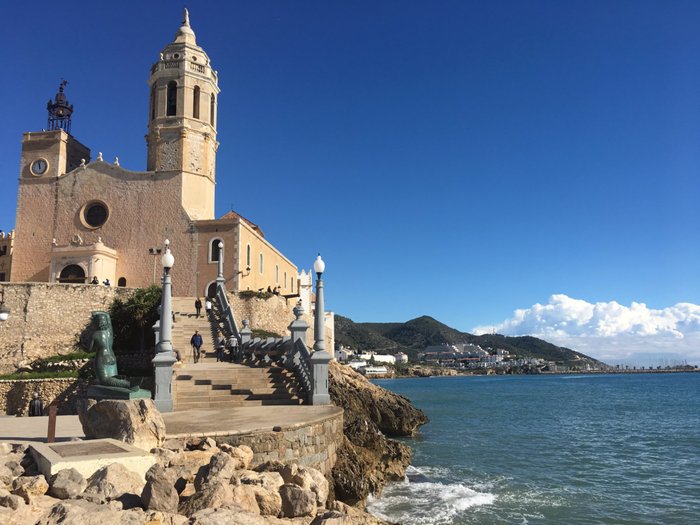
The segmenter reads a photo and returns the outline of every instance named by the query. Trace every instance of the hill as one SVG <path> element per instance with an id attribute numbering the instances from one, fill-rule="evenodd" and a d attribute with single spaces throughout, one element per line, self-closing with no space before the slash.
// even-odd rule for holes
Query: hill
<path id="1" fill-rule="evenodd" d="M 446 325 L 429 316 L 424 316 L 402 323 L 355 323 L 350 319 L 336 314 L 335 333 L 336 342 L 347 347 L 363 351 L 375 351 L 379 353 L 392 353 L 403 351 L 413 358 L 428 346 L 432 345 L 470 343 L 479 345 L 484 348 L 502 348 L 520 357 L 539 358 L 568 365 L 588 363 L 599 363 L 595 359 L 565 347 L 561 347 L 532 336 L 509 337 L 498 334 L 487 334 L 479 336 L 460 331 Z"/>

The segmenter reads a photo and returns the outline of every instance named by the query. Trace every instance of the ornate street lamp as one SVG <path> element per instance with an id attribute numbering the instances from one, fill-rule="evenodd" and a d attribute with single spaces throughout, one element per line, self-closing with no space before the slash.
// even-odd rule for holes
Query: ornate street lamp
<path id="1" fill-rule="evenodd" d="M 175 260 L 170 250 L 170 240 L 165 240 L 165 249 L 160 261 L 163 267 L 163 286 L 160 313 L 160 332 L 156 355 L 152 361 L 155 371 L 155 404 L 160 412 L 169 412 L 173 411 L 172 388 L 172 367 L 176 360 L 174 356 L 172 344 L 172 300 L 171 295 L 172 287 L 170 271 L 174 264 Z"/>
<path id="2" fill-rule="evenodd" d="M 10 310 L 6 306 L 4 301 L 4 297 L 5 291 L 3 288 L 1 291 L 0 289 L 0 321 L 5 321 L 9 318 L 10 314 Z"/>
<path id="3" fill-rule="evenodd" d="M 311 358 L 313 385 L 313 392 L 311 396 L 311 405 L 325 405 L 330 404 L 330 398 L 328 388 L 328 369 L 331 356 L 325 349 L 325 320 L 324 303 L 323 282 L 321 277 L 325 269 L 325 264 L 319 253 L 314 263 L 314 270 L 317 276 L 316 289 L 315 315 L 314 320 L 314 337 L 315 341 Z"/>

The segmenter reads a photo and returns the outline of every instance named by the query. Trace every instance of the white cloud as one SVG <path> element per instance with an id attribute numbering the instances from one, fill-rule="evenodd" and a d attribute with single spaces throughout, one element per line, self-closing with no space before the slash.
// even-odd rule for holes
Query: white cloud
<path id="1" fill-rule="evenodd" d="M 700 306 L 689 303 L 681 303 L 661 309 L 652 309 L 641 303 L 634 302 L 629 306 L 621 305 L 615 301 L 591 303 L 562 294 L 551 295 L 547 304 L 535 304 L 529 308 L 516 310 L 512 317 L 496 325 L 475 327 L 472 332 L 479 334 L 495 332 L 507 335 L 532 335 L 581 352 L 607 362 L 636 362 L 643 365 L 682 362 L 700 364 Z"/>

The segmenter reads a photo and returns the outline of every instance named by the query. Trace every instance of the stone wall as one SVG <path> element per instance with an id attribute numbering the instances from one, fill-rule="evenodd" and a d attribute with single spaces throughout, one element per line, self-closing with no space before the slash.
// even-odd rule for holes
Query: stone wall
<path id="1" fill-rule="evenodd" d="M 15 415 L 23 416 L 28 414 L 29 403 L 34 392 L 38 392 L 40 398 L 46 407 L 56 400 L 58 407 L 58 414 L 76 414 L 76 399 L 85 397 L 89 381 L 82 379 L 66 378 L 63 379 L 4 380 L 0 380 L 0 414 Z"/>
<path id="2" fill-rule="evenodd" d="M 0 373 L 14 372 L 17 367 L 27 364 L 39 358 L 74 352 L 82 334 L 91 322 L 91 313 L 96 310 L 107 310 L 116 296 L 131 293 L 128 289 L 108 287 L 96 285 L 51 284 L 45 283 L 0 283 L 0 289 L 4 290 L 5 305 L 12 311 L 8 320 L 0 323 Z"/>
<path id="3" fill-rule="evenodd" d="M 270 461 L 279 461 L 283 463 L 294 463 L 318 469 L 325 475 L 329 476 L 337 458 L 337 451 L 343 442 L 343 410 L 339 408 L 337 413 L 320 420 L 301 426 L 282 428 L 276 432 L 261 432 L 250 434 L 224 436 L 218 435 L 214 437 L 218 443 L 228 443 L 235 446 L 246 444 L 254 451 L 254 464 Z"/>

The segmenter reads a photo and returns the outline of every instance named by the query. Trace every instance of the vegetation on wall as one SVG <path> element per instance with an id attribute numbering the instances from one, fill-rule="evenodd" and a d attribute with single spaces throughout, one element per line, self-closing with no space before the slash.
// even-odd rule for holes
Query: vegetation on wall
<path id="1" fill-rule="evenodd" d="M 269 291 L 258 291 L 246 290 L 238 293 L 239 297 L 243 299 L 257 298 L 265 300 L 270 299 L 274 294 Z"/>
<path id="2" fill-rule="evenodd" d="M 153 285 L 147 288 L 139 288 L 125 300 L 117 297 L 110 307 L 110 312 L 114 334 L 114 352 L 132 353 L 137 349 L 143 351 L 155 344 L 155 337 L 151 328 L 158 319 L 158 307 L 161 301 L 162 290 L 159 286 Z"/>

